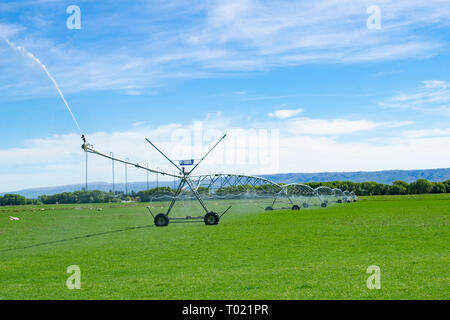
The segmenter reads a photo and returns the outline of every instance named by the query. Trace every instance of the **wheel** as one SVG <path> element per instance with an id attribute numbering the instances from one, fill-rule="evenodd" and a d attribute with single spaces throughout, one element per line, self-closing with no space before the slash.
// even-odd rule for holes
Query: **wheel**
<path id="1" fill-rule="evenodd" d="M 300 207 L 297 205 L 293 205 L 292 208 L 292 210 L 300 210 Z"/>
<path id="2" fill-rule="evenodd" d="M 162 213 L 159 214 L 154 217 L 154 222 L 155 226 L 160 227 L 167 226 L 169 223 L 169 219 L 167 215 Z"/>
<path id="3" fill-rule="evenodd" d="M 274 209 L 270 206 L 267 206 L 265 209 L 265 211 L 271 211 Z"/>
<path id="4" fill-rule="evenodd" d="M 340 198 L 338 201 L 337 199 L 337 203 L 342 203 L 342 200 Z"/>
<path id="5" fill-rule="evenodd" d="M 305 202 L 304 204 L 303 202 L 303 208 L 308 208 L 309 206 L 309 204 Z"/>
<path id="6" fill-rule="evenodd" d="M 219 222 L 220 218 L 218 214 L 214 212 L 208 212 L 204 217 L 205 226 L 206 225 L 217 225 Z"/>
<path id="7" fill-rule="evenodd" d="M 323 202 L 322 204 L 321 202 L 321 207 L 323 208 L 327 207 L 327 203 Z"/>

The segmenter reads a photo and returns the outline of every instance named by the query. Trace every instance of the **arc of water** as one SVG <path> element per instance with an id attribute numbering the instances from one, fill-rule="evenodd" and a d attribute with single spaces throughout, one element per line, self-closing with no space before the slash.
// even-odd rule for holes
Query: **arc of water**
<path id="1" fill-rule="evenodd" d="M 73 120 L 80 133 L 82 133 L 82 131 L 71 109 L 60 88 L 58 84 L 45 65 L 37 58 L 23 47 L 15 44 L 7 39 L 5 39 L 6 43 L 12 48 L 21 51 L 31 58 L 34 61 L 42 68 L 54 85 L 59 94 L 63 101 Z"/>

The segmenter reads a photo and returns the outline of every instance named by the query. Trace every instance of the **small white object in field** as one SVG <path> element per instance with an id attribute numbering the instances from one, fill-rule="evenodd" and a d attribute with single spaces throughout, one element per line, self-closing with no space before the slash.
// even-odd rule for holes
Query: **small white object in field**
<path id="1" fill-rule="evenodd" d="M 102 208 L 98 208 L 98 211 L 102 211 L 104 209 Z"/>
<path id="2" fill-rule="evenodd" d="M 14 221 L 21 220 L 17 217 L 9 216 L 9 219 L 12 221 Z"/>

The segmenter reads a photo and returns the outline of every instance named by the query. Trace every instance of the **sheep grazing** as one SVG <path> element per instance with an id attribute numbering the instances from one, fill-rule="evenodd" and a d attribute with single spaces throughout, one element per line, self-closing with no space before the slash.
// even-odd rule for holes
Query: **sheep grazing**
<path id="1" fill-rule="evenodd" d="M 16 221 L 21 220 L 17 217 L 9 216 L 9 219 L 12 221 Z"/>

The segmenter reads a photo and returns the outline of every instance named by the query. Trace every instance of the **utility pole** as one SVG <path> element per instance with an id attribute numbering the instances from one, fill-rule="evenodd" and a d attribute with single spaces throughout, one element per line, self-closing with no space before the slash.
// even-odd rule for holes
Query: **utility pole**
<path id="1" fill-rule="evenodd" d="M 128 195 L 127 175 L 127 164 L 125 164 L 125 195 Z M 128 162 L 129 160 L 128 158 L 124 159 Z"/>
<path id="2" fill-rule="evenodd" d="M 149 171 L 148 170 L 146 171 L 147 177 L 147 190 L 149 190 Z M 148 163 L 145 163 L 147 170 L 148 168 Z"/>
<path id="3" fill-rule="evenodd" d="M 85 161 L 85 192 L 89 191 L 88 190 L 88 154 L 89 153 L 85 152 L 85 158 L 86 156 Z"/>
<path id="4" fill-rule="evenodd" d="M 174 179 L 174 181 L 173 184 L 174 182 L 173 186 L 174 188 L 172 189 L 176 190 L 176 180 L 175 176 L 173 177 Z M 173 170 L 173 174 L 175 175 L 175 173 Z"/>
<path id="5" fill-rule="evenodd" d="M 110 152 L 110 153 L 112 160 L 112 185 L 113 183 L 112 190 L 113 194 L 115 194 L 115 180 L 114 163 L 114 156 L 113 152 Z"/>
<path id="6" fill-rule="evenodd" d="M 156 173 L 156 187 L 158 190 L 159 186 L 158 173 Z M 159 171 L 159 168 L 158 169 Z"/>

